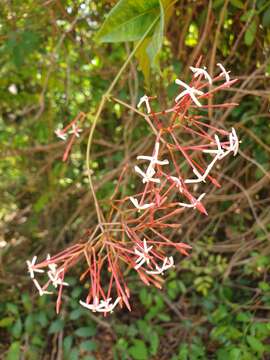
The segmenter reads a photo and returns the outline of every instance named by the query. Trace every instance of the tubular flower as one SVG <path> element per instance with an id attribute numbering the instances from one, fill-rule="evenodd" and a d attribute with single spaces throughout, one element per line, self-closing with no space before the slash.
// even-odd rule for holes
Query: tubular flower
<path id="1" fill-rule="evenodd" d="M 133 271 L 145 285 L 161 288 L 164 281 L 162 275 L 178 261 L 177 257 L 188 256 L 192 246 L 180 241 L 177 229 L 181 226 L 181 217 L 183 213 L 192 210 L 208 215 L 204 204 L 210 184 L 221 187 L 216 177 L 215 164 L 219 165 L 216 169 L 220 168 L 224 160 L 231 155 L 236 156 L 241 142 L 234 128 L 229 131 L 217 127 L 213 121 L 206 118 L 207 109 L 220 110 L 237 105 L 233 103 L 212 104 L 208 101 L 203 105 L 199 100 L 211 98 L 219 91 L 234 84 L 237 80 L 230 80 L 228 73 L 220 63 L 221 75 L 211 79 L 205 68 L 201 68 L 199 60 L 191 70 L 194 75 L 191 83 L 187 84 L 177 78 L 176 83 L 185 89 L 177 94 L 169 107 L 158 112 L 152 111 L 149 102 L 150 97 L 145 95 L 139 100 L 138 108 L 144 103 L 148 113 L 147 120 L 154 132 L 150 154 L 136 156 L 137 161 L 146 162 L 139 166 L 135 165 L 134 170 L 142 179 L 136 184 L 134 193 L 124 197 L 119 196 L 126 169 L 131 169 L 131 165 L 126 164 L 120 175 L 113 195 L 106 204 L 103 217 L 97 225 L 86 229 L 84 234 L 78 243 L 70 246 L 54 256 L 49 255 L 42 261 L 37 264 L 37 257 L 27 261 L 28 272 L 40 296 L 57 292 L 56 310 L 59 314 L 63 293 L 71 287 L 65 279 L 67 273 L 79 264 L 82 271 L 79 279 L 81 283 L 86 283 L 84 300 L 80 300 L 79 304 L 90 311 L 106 315 L 112 312 L 118 307 L 125 307 L 131 311 L 129 286 L 125 275 L 129 271 Z M 67 159 L 73 142 L 81 131 L 79 127 L 86 115 L 79 115 L 62 130 L 57 130 L 57 135 L 64 140 L 71 134 L 63 159 Z M 225 81 L 215 88 L 215 83 L 224 77 Z M 201 89 L 209 88 L 208 83 L 212 84 L 210 92 Z M 41 281 L 35 278 L 40 275 Z"/>

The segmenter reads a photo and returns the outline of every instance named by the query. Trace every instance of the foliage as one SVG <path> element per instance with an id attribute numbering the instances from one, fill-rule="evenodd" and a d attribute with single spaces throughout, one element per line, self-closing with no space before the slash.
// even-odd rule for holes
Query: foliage
<path id="1" fill-rule="evenodd" d="M 188 68 L 201 55 L 209 70 L 217 62 L 226 60 L 232 75 L 238 75 L 241 83 L 219 101 L 233 97 L 240 105 L 222 117 L 217 116 L 212 118 L 226 127 L 233 126 L 240 132 L 242 140 L 240 157 L 227 164 L 225 186 L 208 201 L 209 216 L 203 220 L 194 214 L 182 218 L 182 228 L 175 236 L 193 245 L 193 254 L 169 274 L 164 290 L 142 289 L 131 274 L 132 291 L 138 294 L 132 312 L 115 313 L 109 318 L 91 317 L 87 311 L 77 307 L 81 286 L 72 278 L 74 289 L 68 294 L 61 317 L 56 317 L 52 304 L 46 297 L 36 298 L 26 275 L 25 260 L 37 253 L 44 257 L 47 252 L 53 253 L 80 238 L 84 228 L 95 221 L 93 202 L 89 195 L 85 165 L 86 137 L 73 146 L 69 163 L 61 163 L 64 147 L 54 136 L 54 130 L 60 125 L 66 126 L 80 112 L 86 112 L 85 129 L 89 129 L 101 98 L 138 39 L 133 37 L 118 40 L 131 43 L 97 43 L 95 37 L 116 2 L 108 1 L 42 1 L 27 1 L 1 2 L 0 50 L 1 54 L 0 167 L 1 181 L 0 238 L 1 280 L 0 331 L 1 357 L 11 360 L 18 359 L 25 352 L 25 358 L 102 359 L 181 359 L 267 359 L 269 355 L 269 308 L 270 304 L 269 273 L 269 148 L 269 92 L 270 4 L 268 0 L 248 1 L 177 1 L 162 23 L 162 7 L 167 2 L 137 2 L 150 7 L 149 23 L 157 21 L 137 54 L 141 68 L 150 80 L 148 85 L 164 104 L 176 91 L 173 82 L 176 77 L 187 78 Z M 110 100 L 103 111 L 95 135 L 91 162 L 98 199 L 111 197 L 116 181 L 117 170 L 125 159 L 133 159 L 138 148 L 147 149 L 151 142 L 149 128 L 131 112 Z M 137 99 L 143 94 L 144 78 L 136 61 L 132 60 L 128 69 L 123 74 L 113 95 L 136 107 Z M 149 65 L 158 53 L 160 72 L 149 72 Z M 131 179 L 125 186 L 127 196 L 133 193 L 135 180 Z M 139 37 L 145 33 L 145 28 L 135 27 Z M 128 8 L 131 18 L 141 10 Z M 146 50 L 152 40 L 152 51 Z M 161 32 L 165 35 L 161 47 Z"/>

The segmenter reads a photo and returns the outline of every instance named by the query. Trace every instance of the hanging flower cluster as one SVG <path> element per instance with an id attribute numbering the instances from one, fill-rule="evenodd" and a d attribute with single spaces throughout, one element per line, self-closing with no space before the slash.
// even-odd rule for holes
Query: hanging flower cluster
<path id="1" fill-rule="evenodd" d="M 58 254 L 36 264 L 36 255 L 32 261 L 27 261 L 29 273 L 40 295 L 50 294 L 54 287 L 58 289 L 56 309 L 59 313 L 63 288 L 69 284 L 63 280 L 68 271 L 77 264 L 84 264 L 84 270 L 80 278 L 82 282 L 88 280 L 90 284 L 87 288 L 86 298 L 80 300 L 81 305 L 94 312 L 111 313 L 117 305 L 125 306 L 130 310 L 130 294 L 125 277 L 126 271 L 133 269 L 138 275 L 143 283 L 161 288 L 163 281 L 162 277 L 167 270 L 173 267 L 175 262 L 172 255 L 177 250 L 182 256 L 187 256 L 191 246 L 172 238 L 172 229 L 180 228 L 179 218 L 183 212 L 193 208 L 207 216 L 207 211 L 202 201 L 206 195 L 206 191 L 200 190 L 209 180 L 215 187 L 221 187 L 213 174 L 215 166 L 227 156 L 237 154 L 240 142 L 234 128 L 228 131 L 212 126 L 207 117 L 207 112 L 210 108 L 221 109 L 237 105 L 233 103 L 211 104 L 207 102 L 217 92 L 234 84 L 237 80 L 230 80 L 229 74 L 221 64 L 217 64 L 222 72 L 212 79 L 205 68 L 201 68 L 198 63 L 196 67 L 190 67 L 194 77 L 189 85 L 176 78 L 176 83 L 179 87 L 179 92 L 170 108 L 160 112 L 153 112 L 151 104 L 152 98 L 145 95 L 139 100 L 138 107 L 146 106 L 147 117 L 155 129 L 156 136 L 153 149 L 150 155 L 137 155 L 138 164 L 134 166 L 134 175 L 137 175 L 141 183 L 138 193 L 124 198 L 111 200 L 111 206 L 105 220 L 93 229 L 87 231 L 80 243 L 72 246 Z M 73 138 L 79 134 L 78 121 L 84 118 L 75 119 L 66 129 L 56 131 L 57 136 L 66 141 L 67 130 L 71 128 Z M 40 285 L 35 275 L 46 276 L 45 285 Z M 123 177 L 123 173 L 116 188 L 119 189 Z"/>

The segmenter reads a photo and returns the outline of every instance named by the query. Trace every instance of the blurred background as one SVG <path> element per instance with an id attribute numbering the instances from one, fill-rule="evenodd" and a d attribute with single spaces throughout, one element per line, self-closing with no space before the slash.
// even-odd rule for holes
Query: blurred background
<path id="1" fill-rule="evenodd" d="M 79 282 L 80 269 L 74 269 L 68 280 L 72 285 L 65 293 L 61 314 L 56 317 L 54 299 L 38 296 L 28 276 L 25 262 L 36 254 L 42 260 L 48 253 L 53 254 L 78 241 L 84 230 L 96 224 L 93 200 L 90 195 L 85 165 L 86 142 L 93 117 L 102 96 L 132 49 L 132 43 L 97 44 L 94 36 L 116 1 L 84 0 L 2 0 L 0 6 L 0 151 L 1 201 L 0 212 L 0 358 L 9 360 L 26 359 L 126 359 L 191 360 L 200 359 L 237 360 L 270 359 L 270 286 L 269 279 L 270 257 L 270 58 L 270 0 L 177 1 L 168 22 L 159 59 L 159 70 L 151 72 L 147 83 L 136 58 L 132 60 L 113 91 L 115 96 L 134 106 L 144 93 L 157 95 L 161 108 L 169 104 L 176 94 L 175 78 L 190 79 L 189 67 L 202 55 L 204 64 L 210 68 L 220 61 L 240 82 L 218 95 L 220 101 L 233 101 L 239 103 L 238 107 L 211 114 L 211 121 L 229 129 L 233 126 L 242 141 L 240 155 L 225 161 L 220 176 L 222 187 L 212 191 L 204 201 L 209 217 L 193 211 L 181 215 L 181 240 L 193 246 L 192 256 L 179 262 L 174 271 L 169 272 L 163 289 L 145 288 L 134 274 L 128 275 L 132 295 L 132 312 L 118 309 L 109 317 L 96 316 L 77 305 L 83 290 Z M 153 140 L 149 127 L 132 112 L 114 102 L 107 102 L 95 132 L 91 160 L 97 197 L 101 200 L 111 197 L 124 159 L 134 159 L 138 145 L 147 147 Z M 69 123 L 80 111 L 87 114 L 83 134 L 73 147 L 69 161 L 62 163 L 65 144 L 55 137 L 54 130 Z"/>

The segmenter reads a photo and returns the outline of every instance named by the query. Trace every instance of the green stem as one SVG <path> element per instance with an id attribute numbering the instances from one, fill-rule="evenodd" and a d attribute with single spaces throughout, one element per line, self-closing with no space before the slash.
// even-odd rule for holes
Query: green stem
<path id="1" fill-rule="evenodd" d="M 89 184 L 90 190 L 92 194 L 94 201 L 97 214 L 98 220 L 100 224 L 104 221 L 104 217 L 100 208 L 98 202 L 94 189 L 91 172 L 90 165 L 90 156 L 93 137 L 94 132 L 99 118 L 104 107 L 109 97 L 111 92 L 117 83 L 120 77 L 124 71 L 134 55 L 156 23 L 159 19 L 158 16 L 149 27 L 143 36 L 134 47 L 133 51 L 130 54 L 124 63 L 114 79 L 107 90 L 103 95 L 97 111 L 92 124 L 89 135 L 87 144 L 86 157 L 86 165 Z"/>

